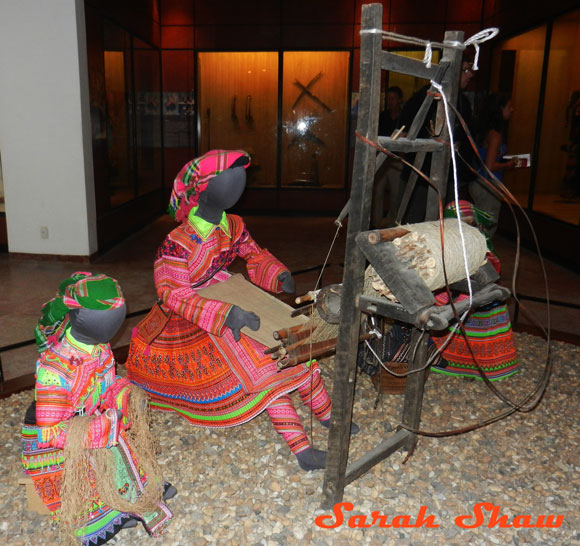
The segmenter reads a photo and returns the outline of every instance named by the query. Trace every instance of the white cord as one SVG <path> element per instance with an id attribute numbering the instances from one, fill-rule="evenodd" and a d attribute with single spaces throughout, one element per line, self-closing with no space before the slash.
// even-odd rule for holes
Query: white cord
<path id="1" fill-rule="evenodd" d="M 499 33 L 499 29 L 495 27 L 490 27 L 475 34 L 463 42 L 454 41 L 434 42 L 415 37 L 407 36 L 392 32 L 379 29 L 369 29 L 361 30 L 359 34 L 381 34 L 384 39 L 388 38 L 398 42 L 424 46 L 425 52 L 423 61 L 430 69 L 432 61 L 432 48 L 450 48 L 464 50 L 469 46 L 473 46 L 475 50 L 475 54 L 473 66 L 473 70 L 478 70 L 479 50 L 480 44 L 493 38 Z"/>
<path id="2" fill-rule="evenodd" d="M 469 38 L 464 42 L 465 46 L 473 45 L 475 51 L 475 55 L 473 65 L 473 70 L 478 70 L 478 63 L 480 50 L 478 45 L 493 38 L 499 33 L 499 29 L 495 27 L 490 27 L 479 32 Z"/>
<path id="3" fill-rule="evenodd" d="M 432 46 L 431 42 L 427 42 L 425 49 L 425 52 L 423 62 L 426 64 L 427 68 L 430 68 L 432 64 Z"/>
<path id="4" fill-rule="evenodd" d="M 323 274 L 327 263 L 340 230 L 342 226 L 343 225 L 339 222 L 337 226 L 337 229 L 324 262 L 321 269 L 320 273 L 315 285 L 314 290 L 315 291 L 317 290 Z"/>
<path id="5" fill-rule="evenodd" d="M 437 89 L 441 95 L 443 102 L 445 115 L 449 136 L 454 180 L 454 195 L 456 206 L 458 210 L 458 223 L 460 236 L 462 247 L 462 254 L 468 287 L 469 295 L 469 307 L 471 308 L 473 300 L 472 288 L 468 264 L 467 261 L 467 252 L 462 223 L 459 210 L 459 204 L 457 169 L 455 151 L 453 135 L 453 131 L 449 117 L 449 113 L 447 99 L 441 85 L 432 80 L 431 85 Z M 444 254 L 441 259 L 445 259 Z"/>

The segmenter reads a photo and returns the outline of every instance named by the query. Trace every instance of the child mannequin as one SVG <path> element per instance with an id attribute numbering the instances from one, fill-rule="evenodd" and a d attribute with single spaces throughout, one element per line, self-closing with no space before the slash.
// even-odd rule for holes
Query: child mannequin
<path id="1" fill-rule="evenodd" d="M 35 392 L 35 401 L 27 412 L 22 433 L 24 470 L 31 478 L 44 503 L 54 513 L 65 532 L 88 546 L 104 544 L 122 529 L 136 526 L 140 519 L 151 536 L 158 536 L 173 515 L 161 500 L 177 494 L 174 487 L 161 481 L 159 468 L 150 459 L 152 443 L 146 427 L 145 413 L 147 402 L 146 395 L 127 380 L 115 375 L 115 363 L 109 343 L 122 324 L 126 314 L 125 302 L 117 282 L 109 277 L 80 272 L 62 282 L 57 296 L 43 307 L 43 315 L 35 331 L 38 344 L 42 352 L 37 364 Z M 147 476 L 134 474 L 129 467 L 149 470 Z M 113 470 L 102 470 L 101 461 L 107 466 Z"/>

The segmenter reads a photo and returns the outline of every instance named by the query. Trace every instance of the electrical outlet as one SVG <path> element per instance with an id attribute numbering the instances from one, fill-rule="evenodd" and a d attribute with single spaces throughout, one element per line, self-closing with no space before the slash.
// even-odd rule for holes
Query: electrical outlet
<path id="1" fill-rule="evenodd" d="M 41 239 L 48 239 L 49 237 L 49 233 L 48 228 L 47 226 L 43 226 L 41 227 L 40 228 L 40 233 Z"/>

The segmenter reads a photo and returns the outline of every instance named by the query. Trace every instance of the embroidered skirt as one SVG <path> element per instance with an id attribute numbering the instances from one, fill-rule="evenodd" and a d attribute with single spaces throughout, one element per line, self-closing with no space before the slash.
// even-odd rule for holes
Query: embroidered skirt
<path id="1" fill-rule="evenodd" d="M 58 520 L 58 511 L 61 506 L 60 493 L 65 462 L 63 449 L 50 447 L 41 449 L 38 444 L 38 426 L 25 423 L 22 429 L 22 463 L 26 474 L 32 479 L 35 489 L 43 502 L 52 513 L 54 518 Z M 87 516 L 87 525 L 76 532 L 83 546 L 97 546 L 103 544 L 118 532 L 127 521 L 136 515 L 118 511 L 103 503 L 96 492 L 95 475 L 88 476 L 92 490 L 92 507 Z M 146 485 L 146 478 L 140 471 L 133 454 L 120 436 L 119 446 L 114 448 L 117 462 L 117 481 L 120 493 L 129 498 Z M 159 502 L 157 511 L 140 516 L 148 533 L 153 536 L 159 536 L 173 515 L 163 502 Z"/>
<path id="2" fill-rule="evenodd" d="M 311 380 L 311 374 L 320 374 L 320 369 L 314 361 L 309 367 L 303 364 L 278 372 L 275 361 L 268 355 L 264 355 L 264 346 L 243 334 L 239 342 L 235 341 L 229 329 L 220 337 L 209 334 L 190 322 L 174 314 L 158 337 L 149 345 L 138 335 L 132 339 L 126 365 L 129 379 L 150 394 L 152 409 L 177 412 L 195 425 L 221 428 L 239 425 L 252 419 L 264 410 L 277 398 L 296 389 Z"/>
<path id="3" fill-rule="evenodd" d="M 518 365 L 517 354 L 510 322 L 509 312 L 505 304 L 496 304 L 470 314 L 464 325 L 469 346 L 463 334 L 458 328 L 452 339 L 442 352 L 443 360 L 431 368 L 434 372 L 452 375 L 474 377 L 482 380 L 478 367 L 474 359 L 473 354 L 489 380 L 499 380 L 514 374 L 518 371 Z M 442 346 L 448 333 L 438 337 L 432 337 L 438 348 Z M 453 331 L 453 325 L 448 331 Z"/>

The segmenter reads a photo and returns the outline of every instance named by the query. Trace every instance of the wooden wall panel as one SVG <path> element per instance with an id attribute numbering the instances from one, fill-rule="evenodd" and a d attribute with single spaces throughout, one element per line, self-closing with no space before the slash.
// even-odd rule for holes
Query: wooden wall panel
<path id="1" fill-rule="evenodd" d="M 190 50 L 184 50 L 182 51 L 164 51 L 162 55 L 162 74 L 163 90 L 167 92 L 194 92 L 194 53 Z"/>
<path id="2" fill-rule="evenodd" d="M 230 2 L 214 2 L 206 0 L 195 0 L 194 7 L 194 20 L 196 25 L 272 25 L 279 26 L 281 21 L 281 6 L 282 2 L 267 0 L 249 0 Z M 239 50 L 245 47 L 240 45 Z"/>
<path id="3" fill-rule="evenodd" d="M 500 27 L 502 36 L 508 36 L 516 34 L 541 24 L 569 10 L 578 8 L 578 0 L 552 0 L 548 1 L 538 0 L 527 1 L 523 0 L 484 0 L 482 28 L 493 26 Z"/>
<path id="4" fill-rule="evenodd" d="M 194 38 L 194 26 L 165 26 L 161 28 L 161 44 L 163 49 L 192 49 L 195 47 Z"/>
<path id="5" fill-rule="evenodd" d="M 280 49 L 281 30 L 278 26 L 266 25 L 204 25 L 195 27 L 195 43 L 197 48 L 201 50 L 235 51 L 262 50 Z"/>
<path id="6" fill-rule="evenodd" d="M 481 19 L 483 7 L 483 0 L 472 0 L 468 1 L 462 0 L 447 0 L 446 14 L 445 19 L 447 23 L 464 22 L 462 23 L 475 22 L 479 23 Z"/>
<path id="7" fill-rule="evenodd" d="M 161 21 L 161 25 L 167 25 L 188 26 L 194 24 L 194 0 L 161 0 L 161 11 L 160 15 Z"/>
<path id="8" fill-rule="evenodd" d="M 307 25 L 314 24 L 319 25 L 322 23 L 326 25 L 341 24 L 353 25 L 355 17 L 355 3 L 351 0 L 347 1 L 341 0 L 294 0 L 291 2 L 283 2 L 282 15 L 282 20 L 284 25 Z"/>
<path id="9" fill-rule="evenodd" d="M 158 0 L 125 0 L 121 2 L 117 0 L 85 0 L 87 4 L 93 6 L 97 12 L 108 18 L 142 39 L 157 47 L 160 47 L 160 15 L 158 9 Z"/>
<path id="10" fill-rule="evenodd" d="M 388 18 L 385 20 L 390 23 L 404 23 L 408 24 L 419 23 L 443 23 L 445 20 L 446 6 L 446 0 L 433 1 L 415 0 L 408 0 L 400 1 L 391 1 Z"/>
<path id="11" fill-rule="evenodd" d="M 348 79 L 349 52 L 284 52 L 282 115 L 283 120 L 282 143 L 282 185 L 301 185 L 313 187 L 343 187 L 345 180 L 345 153 L 347 131 Z"/>
<path id="12" fill-rule="evenodd" d="M 278 52 L 249 52 L 217 53 L 209 52 L 199 54 L 199 105 L 202 139 L 199 145 L 200 154 L 212 149 L 243 149 L 252 155 L 252 164 L 248 171 L 248 185 L 276 186 L 277 152 L 278 58 Z"/>
<path id="13" fill-rule="evenodd" d="M 284 25 L 281 30 L 282 34 L 282 39 L 281 48 L 286 49 L 335 49 L 352 48 L 354 43 L 353 29 L 352 25 L 339 24 L 323 25 Z"/>

